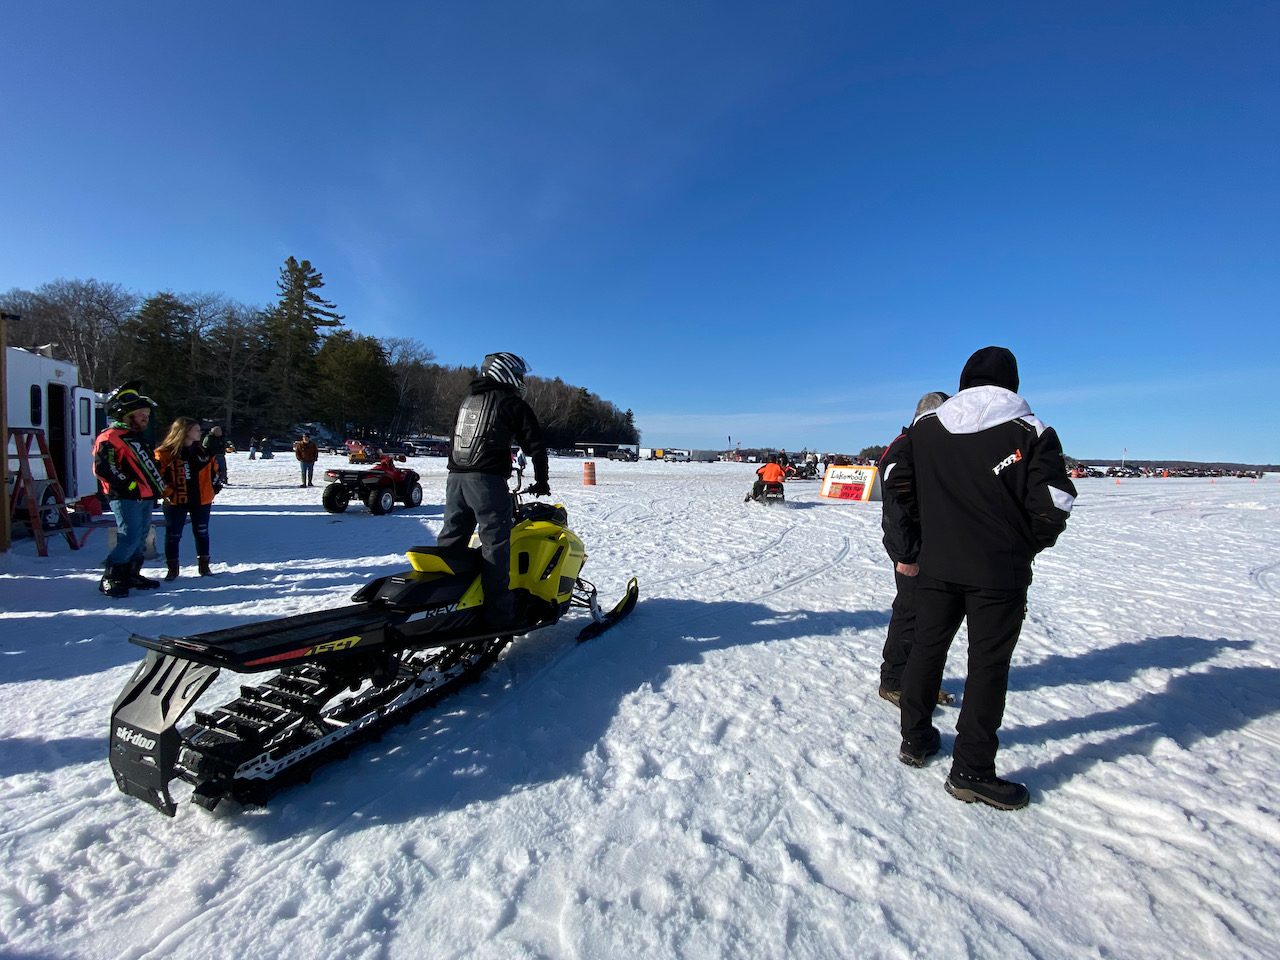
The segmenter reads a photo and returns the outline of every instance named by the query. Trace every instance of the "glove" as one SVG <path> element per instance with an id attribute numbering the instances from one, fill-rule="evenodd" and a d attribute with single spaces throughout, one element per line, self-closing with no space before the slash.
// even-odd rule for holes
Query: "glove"
<path id="1" fill-rule="evenodd" d="M 526 489 L 526 493 L 534 497 L 545 496 L 550 496 L 551 492 L 547 480 L 539 480 L 529 485 Z"/>

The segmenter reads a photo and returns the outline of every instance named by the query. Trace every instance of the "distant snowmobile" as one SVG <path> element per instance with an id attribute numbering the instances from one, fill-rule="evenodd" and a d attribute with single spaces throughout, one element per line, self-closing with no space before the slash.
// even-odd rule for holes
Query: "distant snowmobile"
<path id="1" fill-rule="evenodd" d="M 563 506 L 522 502 L 514 495 L 511 583 L 522 628 L 493 633 L 484 625 L 480 550 L 473 548 L 412 547 L 407 554 L 413 569 L 377 578 L 355 592 L 348 606 L 185 637 L 129 637 L 149 652 L 116 701 L 111 715 L 110 762 L 119 789 L 174 817 L 177 808 L 167 788 L 175 776 L 194 785 L 191 801 L 211 810 L 225 797 L 257 805 L 280 788 L 309 778 L 313 770 L 479 677 L 515 636 L 555 623 L 572 607 L 589 608 L 592 619 L 578 634 L 579 642 L 594 638 L 633 611 L 639 594 L 636 578 L 630 579 L 625 596 L 607 614 L 599 609 L 596 588 L 578 575 L 587 557 L 581 540 L 570 530 Z M 223 667 L 241 673 L 279 671 L 261 686 L 241 686 L 239 698 L 209 712 L 195 711 L 194 722 L 179 732 L 178 723 Z"/>

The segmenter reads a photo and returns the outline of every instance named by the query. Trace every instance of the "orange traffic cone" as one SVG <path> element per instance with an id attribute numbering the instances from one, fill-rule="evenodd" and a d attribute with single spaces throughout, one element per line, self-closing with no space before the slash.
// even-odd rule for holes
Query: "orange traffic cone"
<path id="1" fill-rule="evenodd" d="M 596 485 L 595 462 L 589 461 L 584 463 L 584 467 L 583 482 L 584 486 L 589 485 Z"/>

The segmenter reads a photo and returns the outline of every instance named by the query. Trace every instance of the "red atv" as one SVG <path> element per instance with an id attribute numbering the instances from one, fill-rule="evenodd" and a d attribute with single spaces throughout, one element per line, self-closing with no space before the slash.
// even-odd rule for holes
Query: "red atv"
<path id="1" fill-rule="evenodd" d="M 361 500 L 374 515 L 381 515 L 391 512 L 397 500 L 409 508 L 418 507 L 423 500 L 419 474 L 413 470 L 396 466 L 395 460 L 405 462 L 405 457 L 382 456 L 377 465 L 368 470 L 342 469 L 326 469 L 325 476 L 329 482 L 322 491 L 322 503 L 326 511 L 333 513 L 343 513 L 353 497 Z"/>

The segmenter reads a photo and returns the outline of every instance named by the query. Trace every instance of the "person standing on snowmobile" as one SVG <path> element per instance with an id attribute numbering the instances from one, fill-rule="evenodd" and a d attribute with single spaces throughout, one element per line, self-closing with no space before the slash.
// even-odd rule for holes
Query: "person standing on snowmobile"
<path id="1" fill-rule="evenodd" d="M 1015 356 L 1003 347 L 987 347 L 971 355 L 961 374 L 958 393 L 909 429 L 901 458 L 886 485 L 921 529 L 915 640 L 902 676 L 900 760 L 917 768 L 940 749 L 940 735 L 931 722 L 950 645 L 963 619 L 968 621 L 968 671 L 946 791 L 964 802 L 979 801 L 1004 810 L 1023 808 L 1031 798 L 1025 785 L 997 778 L 995 767 L 1011 658 L 1024 620 L 1034 556 L 1053 545 L 1065 527 L 1076 496 L 1055 431 L 1033 416 L 1028 403 L 1017 394 L 1019 379 Z"/>
<path id="2" fill-rule="evenodd" d="M 533 461 L 534 481 L 525 491 L 534 496 L 550 495 L 547 454 L 537 417 L 524 399 L 528 366 L 523 359 L 509 352 L 486 355 L 478 377 L 470 382 L 470 392 L 459 407 L 449 458 L 443 524 L 436 543 L 442 547 L 466 547 L 473 532 L 478 531 L 483 559 L 482 580 L 485 619 L 491 628 L 498 630 L 518 624 L 510 588 L 510 538 L 513 512 L 507 483 L 512 471 L 511 447 L 514 439 Z"/>
<path id="3" fill-rule="evenodd" d="M 914 641 L 916 614 L 916 588 L 919 571 L 920 530 L 901 503 L 894 497 L 890 488 L 884 486 L 885 494 L 882 501 L 883 544 L 894 565 L 896 593 L 891 609 L 891 617 L 882 654 L 881 677 L 878 695 L 898 708 L 902 683 L 902 675 Z M 905 451 L 908 427 L 903 427 L 901 433 L 885 450 L 878 464 L 882 486 L 886 484 Z M 943 392 L 930 392 L 921 397 L 917 405 L 913 424 L 950 398 Z M 938 703 L 952 703 L 954 698 L 940 689 Z"/>
<path id="4" fill-rule="evenodd" d="M 155 403 L 138 392 L 139 381 L 131 381 L 114 390 L 103 403 L 104 410 L 113 422 L 96 438 L 94 450 L 94 470 L 117 523 L 116 545 L 107 555 L 99 591 L 112 598 L 128 597 L 130 588 L 147 589 L 159 587 L 159 581 L 142 576 L 144 548 L 156 499 L 165 486 L 150 442 L 144 437 Z"/>

